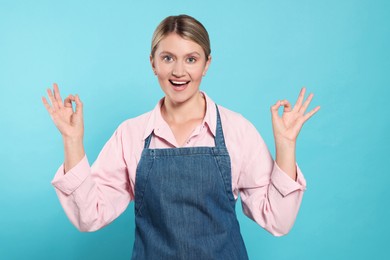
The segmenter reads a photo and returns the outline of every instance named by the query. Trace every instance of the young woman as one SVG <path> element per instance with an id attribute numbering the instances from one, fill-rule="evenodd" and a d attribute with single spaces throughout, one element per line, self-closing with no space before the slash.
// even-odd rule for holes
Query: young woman
<path id="1" fill-rule="evenodd" d="M 152 68 L 165 95 L 152 111 L 122 123 L 104 147 L 91 168 L 83 148 L 83 107 L 79 96 L 69 95 L 63 102 L 57 85 L 47 91 L 51 104 L 43 97 L 43 102 L 63 137 L 65 152 L 65 163 L 59 168 L 52 182 L 62 205 L 71 222 L 81 231 L 95 231 L 110 223 L 122 213 L 131 201 L 135 201 L 135 218 L 136 226 L 133 259 L 248 259 L 235 212 L 235 203 L 240 193 L 244 213 L 274 235 L 278 236 L 286 234 L 294 223 L 306 184 L 303 176 L 295 161 L 295 149 L 297 136 L 304 122 L 319 110 L 319 106 L 305 114 L 313 95 L 304 100 L 305 89 L 303 88 L 294 107 L 286 100 L 279 101 L 271 107 L 272 120 L 276 149 L 276 161 L 273 160 L 263 140 L 252 124 L 240 115 L 216 104 L 199 88 L 211 62 L 209 36 L 202 24 L 190 16 L 182 15 L 168 17 L 160 23 L 153 35 L 150 59 Z M 283 116 L 278 116 L 278 108 L 284 106 Z M 76 103 L 75 112 L 72 108 L 72 102 Z"/>

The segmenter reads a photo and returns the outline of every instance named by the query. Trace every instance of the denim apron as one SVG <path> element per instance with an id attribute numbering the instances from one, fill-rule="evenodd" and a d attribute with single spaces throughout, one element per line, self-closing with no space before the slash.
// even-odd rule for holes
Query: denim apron
<path id="1" fill-rule="evenodd" d="M 215 147 L 199 147 L 156 149 L 149 149 L 152 133 L 147 137 L 136 173 L 135 194 L 135 215 L 136 228 L 132 259 L 142 259 L 152 260 L 167 259 L 171 260 L 175 259 L 188 260 L 248 259 L 246 249 L 240 231 L 235 211 L 235 201 L 232 191 L 230 158 L 225 143 L 219 112 L 217 106 L 217 122 L 215 142 Z"/>

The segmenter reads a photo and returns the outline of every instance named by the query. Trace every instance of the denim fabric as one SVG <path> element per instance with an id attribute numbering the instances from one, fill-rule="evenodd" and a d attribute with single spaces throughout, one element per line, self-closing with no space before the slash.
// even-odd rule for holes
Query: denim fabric
<path id="1" fill-rule="evenodd" d="M 217 125 L 215 141 L 215 147 L 201 147 L 158 149 L 149 149 L 152 133 L 145 141 L 145 146 L 136 173 L 135 196 L 136 231 L 132 259 L 148 259 L 152 260 L 165 259 L 199 260 L 208 259 L 248 259 L 244 243 L 240 231 L 235 211 L 235 201 L 232 191 L 230 158 L 225 143 L 219 112 L 217 106 Z"/>

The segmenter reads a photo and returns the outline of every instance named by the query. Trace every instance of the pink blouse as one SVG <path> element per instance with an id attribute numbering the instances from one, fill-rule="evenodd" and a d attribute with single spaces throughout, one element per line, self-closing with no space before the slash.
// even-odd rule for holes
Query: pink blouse
<path id="1" fill-rule="evenodd" d="M 149 148 L 173 148 L 178 146 L 172 131 L 161 115 L 161 100 L 153 110 L 140 116 L 124 121 L 117 129 L 105 145 L 93 165 L 90 165 L 86 156 L 75 166 L 65 174 L 62 164 L 57 171 L 52 182 L 61 203 L 70 221 L 81 231 L 95 231 L 107 225 L 120 215 L 134 198 L 134 189 L 136 178 L 136 170 L 143 148 L 145 139 L 153 132 L 155 132 Z M 292 179 L 277 166 L 262 138 L 253 125 L 242 116 L 218 105 L 226 144 L 231 159 L 232 179 L 232 188 L 235 199 L 240 194 L 244 213 L 250 218 L 274 235 L 279 236 L 287 234 L 293 225 L 301 203 L 303 193 L 306 188 L 306 182 L 297 164 L 297 181 Z M 205 146 L 214 146 L 214 140 L 216 124 L 216 112 L 215 103 L 204 93 L 207 105 L 205 119 L 193 132 L 186 142 L 184 147 Z"/>

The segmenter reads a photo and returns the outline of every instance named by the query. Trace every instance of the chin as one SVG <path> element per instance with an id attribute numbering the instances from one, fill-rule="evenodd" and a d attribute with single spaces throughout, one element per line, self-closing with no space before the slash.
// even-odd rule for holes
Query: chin
<path id="1" fill-rule="evenodd" d="M 182 91 L 176 91 L 171 89 L 170 91 L 164 91 L 166 99 L 167 98 L 172 103 L 177 104 L 181 104 L 186 102 L 196 97 L 199 92 L 199 88 L 198 88 L 195 90 L 186 89 Z"/>

